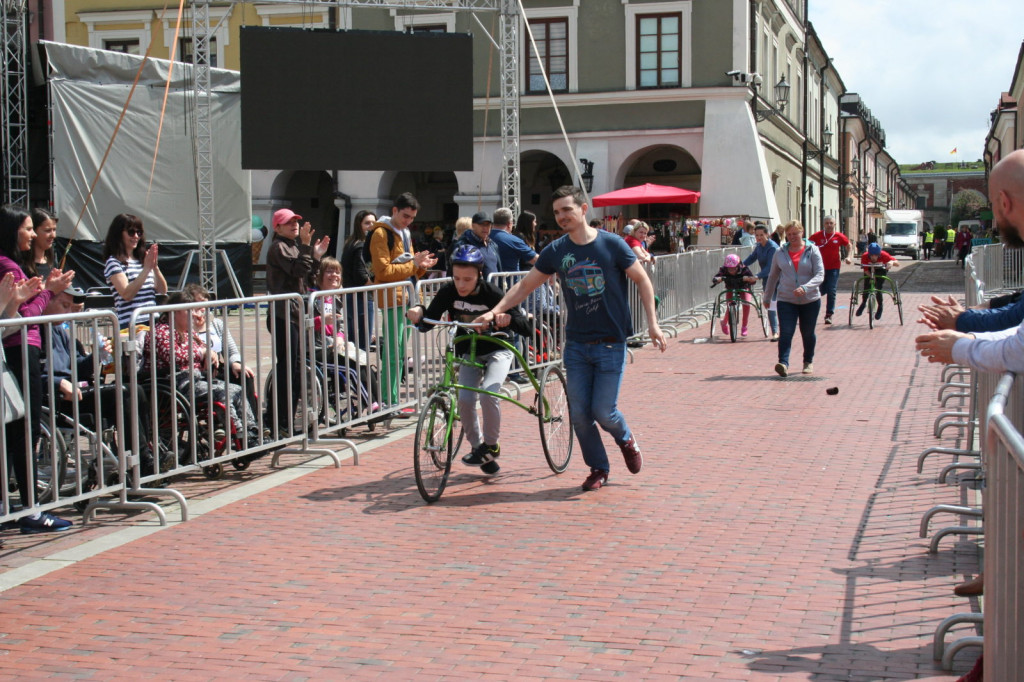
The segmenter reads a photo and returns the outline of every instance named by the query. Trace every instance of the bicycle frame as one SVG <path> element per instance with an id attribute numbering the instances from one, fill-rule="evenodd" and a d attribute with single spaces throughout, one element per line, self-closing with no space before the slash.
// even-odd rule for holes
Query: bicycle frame
<path id="1" fill-rule="evenodd" d="M 430 324 L 450 327 L 449 338 L 444 357 L 444 372 L 440 383 L 429 389 L 428 395 L 442 391 L 450 393 L 460 390 L 467 390 L 479 394 L 491 396 L 512 403 L 525 410 L 532 415 L 537 415 L 536 408 L 504 394 L 487 390 L 480 387 L 464 385 L 456 381 L 456 368 L 466 365 L 483 370 L 485 365 L 477 361 L 477 341 L 482 335 L 464 324 L 430 320 L 423 320 Z M 535 391 L 540 391 L 540 385 L 533 373 L 529 368 L 526 359 L 517 348 L 503 339 L 488 336 L 488 342 L 513 353 L 513 358 L 519 361 L 525 375 L 529 380 Z M 455 345 L 466 340 L 470 343 L 469 356 L 464 358 L 455 354 Z M 456 336 L 458 328 L 468 329 L 469 333 Z M 548 410 L 546 403 L 543 409 Z"/>

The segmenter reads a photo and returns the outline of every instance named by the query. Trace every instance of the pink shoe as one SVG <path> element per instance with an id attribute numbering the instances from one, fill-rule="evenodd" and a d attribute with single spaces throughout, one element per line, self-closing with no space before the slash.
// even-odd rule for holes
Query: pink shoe
<path id="1" fill-rule="evenodd" d="M 721 329 L 723 334 L 728 334 L 729 332 L 729 327 L 728 322 L 726 319 L 722 319 L 720 325 L 721 323 Z"/>
<path id="2" fill-rule="evenodd" d="M 744 325 L 741 329 L 741 336 L 745 338 L 748 334 L 748 328 Z"/>

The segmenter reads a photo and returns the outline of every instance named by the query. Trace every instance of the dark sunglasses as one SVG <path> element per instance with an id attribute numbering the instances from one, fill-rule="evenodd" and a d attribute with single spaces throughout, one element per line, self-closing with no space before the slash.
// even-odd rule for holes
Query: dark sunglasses
<path id="1" fill-rule="evenodd" d="M 124 231 L 128 234 L 134 236 L 142 236 L 144 231 L 140 228 L 129 228 Z"/>

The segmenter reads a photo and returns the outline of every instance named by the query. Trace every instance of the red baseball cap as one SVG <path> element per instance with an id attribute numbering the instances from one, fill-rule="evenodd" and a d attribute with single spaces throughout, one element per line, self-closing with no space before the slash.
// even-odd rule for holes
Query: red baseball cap
<path id="1" fill-rule="evenodd" d="M 303 218 L 290 209 L 282 208 L 275 212 L 273 215 L 272 225 L 276 228 L 277 226 L 285 224 L 294 219 L 302 220 Z"/>

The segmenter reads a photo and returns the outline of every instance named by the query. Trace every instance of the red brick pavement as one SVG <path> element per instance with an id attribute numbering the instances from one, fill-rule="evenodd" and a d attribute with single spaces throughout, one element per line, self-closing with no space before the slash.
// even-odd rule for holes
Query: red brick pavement
<path id="1" fill-rule="evenodd" d="M 418 496 L 413 478 L 409 437 L 368 452 L 357 467 L 325 468 L 8 589 L 0 601 L 2 678 L 201 679 L 468 679 L 953 680 L 931 660 L 931 637 L 937 622 L 970 606 L 952 595 L 952 585 L 978 569 L 973 540 L 947 539 L 935 557 L 916 533 L 921 514 L 935 503 L 960 501 L 958 488 L 933 482 L 942 461 L 929 461 L 922 476 L 915 469 L 917 455 L 930 444 L 939 368 L 922 363 L 911 348 L 918 325 L 899 326 L 889 309 L 879 327 L 820 327 L 814 380 L 774 378 L 775 346 L 756 334 L 741 342 L 692 343 L 707 334 L 707 325 L 672 339 L 664 356 L 647 347 L 628 368 L 621 404 L 646 453 L 644 471 L 630 476 L 616 454 L 608 487 L 588 494 L 578 488 L 586 472 L 578 453 L 564 476 L 552 475 L 540 454 L 536 422 L 506 407 L 501 477 L 487 482 L 458 463 L 442 502 L 427 507 Z M 970 668 L 975 651 L 958 656 L 957 671 Z"/>

